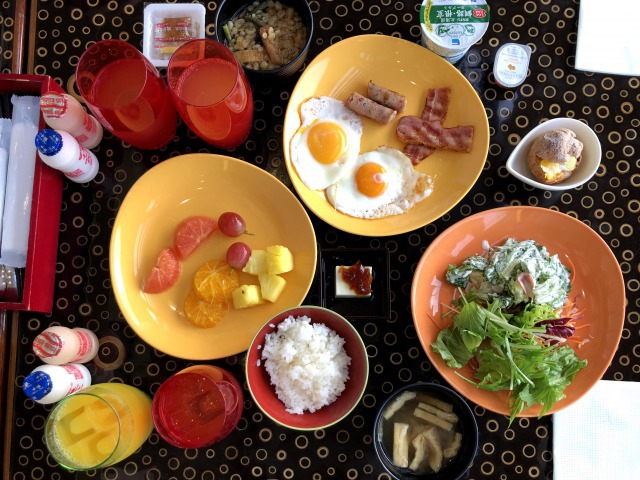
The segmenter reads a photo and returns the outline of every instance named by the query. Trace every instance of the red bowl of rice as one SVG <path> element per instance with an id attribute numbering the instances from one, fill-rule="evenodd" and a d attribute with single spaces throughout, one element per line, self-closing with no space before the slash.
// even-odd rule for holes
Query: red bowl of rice
<path id="1" fill-rule="evenodd" d="M 318 306 L 300 306 L 285 310 L 268 320 L 256 334 L 248 349 L 246 365 L 246 376 L 250 394 L 262 412 L 278 424 L 297 430 L 314 430 L 328 427 L 340 421 L 349 415 L 361 400 L 367 384 L 369 366 L 365 346 L 358 332 L 348 320 L 333 311 Z"/>

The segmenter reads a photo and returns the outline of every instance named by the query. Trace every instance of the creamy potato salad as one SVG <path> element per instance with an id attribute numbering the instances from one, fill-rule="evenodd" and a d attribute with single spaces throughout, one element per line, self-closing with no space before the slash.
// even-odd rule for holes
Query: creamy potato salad
<path id="1" fill-rule="evenodd" d="M 450 265 L 445 278 L 449 283 L 462 288 L 471 288 L 476 294 L 499 299 L 505 308 L 529 302 L 541 305 L 548 305 L 555 309 L 561 308 L 571 288 L 569 269 L 562 264 L 557 255 L 550 255 L 545 247 L 532 240 L 517 241 L 509 238 L 504 244 L 494 247 L 486 245 L 487 256 L 475 255 L 464 260 L 460 266 Z"/>

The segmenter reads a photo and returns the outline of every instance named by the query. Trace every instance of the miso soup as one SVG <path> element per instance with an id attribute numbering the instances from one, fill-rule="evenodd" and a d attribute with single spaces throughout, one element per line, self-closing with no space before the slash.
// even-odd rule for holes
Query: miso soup
<path id="1" fill-rule="evenodd" d="M 382 413 L 381 430 L 381 440 L 388 457 L 398 468 L 407 469 L 419 474 L 440 472 L 457 454 L 463 440 L 458 415 L 452 403 L 441 399 L 434 393 L 407 390 L 391 401 Z"/>

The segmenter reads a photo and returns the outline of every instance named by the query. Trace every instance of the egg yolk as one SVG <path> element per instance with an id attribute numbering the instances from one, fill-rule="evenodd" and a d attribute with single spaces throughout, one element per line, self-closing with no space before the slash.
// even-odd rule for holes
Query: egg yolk
<path id="1" fill-rule="evenodd" d="M 376 197 L 382 194 L 386 190 L 387 186 L 384 177 L 386 171 L 383 166 L 377 163 L 369 162 L 359 167 L 355 175 L 355 179 L 358 190 L 363 194 L 369 197 Z"/>
<path id="2" fill-rule="evenodd" d="M 313 157 L 319 162 L 323 164 L 331 164 L 337 161 L 342 153 L 345 149 L 347 141 L 345 133 L 339 125 L 331 122 L 315 123 L 309 130 L 308 137 L 308 147 Z"/>

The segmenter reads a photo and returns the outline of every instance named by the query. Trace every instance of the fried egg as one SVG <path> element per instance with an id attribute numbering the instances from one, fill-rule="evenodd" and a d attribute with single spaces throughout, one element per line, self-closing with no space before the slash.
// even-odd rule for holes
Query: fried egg
<path id="1" fill-rule="evenodd" d="M 329 202 L 339 211 L 348 215 L 361 218 L 380 218 L 404 213 L 431 194 L 433 190 L 433 181 L 431 177 L 414 169 L 410 159 L 401 151 L 388 147 L 382 146 L 373 151 L 367 152 L 359 156 L 350 171 L 340 180 L 326 189 L 326 195 Z"/>
<path id="2" fill-rule="evenodd" d="M 308 99 L 300 107 L 301 125 L 292 138 L 290 144 L 290 154 L 291 160 L 302 182 L 309 188 L 313 190 L 323 190 L 330 185 L 338 181 L 351 167 L 359 154 L 362 131 L 362 123 L 360 117 L 349 109 L 340 101 L 330 97 L 322 96 Z"/>

